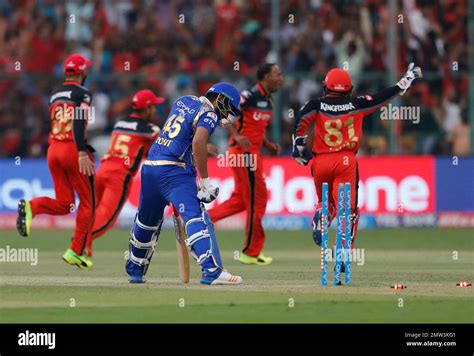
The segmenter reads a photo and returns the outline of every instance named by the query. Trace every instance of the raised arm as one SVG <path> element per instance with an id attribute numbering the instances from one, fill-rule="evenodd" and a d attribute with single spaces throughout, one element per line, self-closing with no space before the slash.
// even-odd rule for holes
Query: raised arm
<path id="1" fill-rule="evenodd" d="M 373 95 L 369 95 L 361 96 L 355 99 L 354 102 L 358 109 L 364 110 L 368 114 L 374 111 L 388 101 L 392 99 L 398 94 L 403 95 L 411 86 L 413 81 L 417 78 L 422 78 L 422 73 L 421 68 L 414 66 L 414 62 L 409 64 L 406 74 L 402 77 L 396 85 L 390 87 L 385 89 L 380 92 Z"/>

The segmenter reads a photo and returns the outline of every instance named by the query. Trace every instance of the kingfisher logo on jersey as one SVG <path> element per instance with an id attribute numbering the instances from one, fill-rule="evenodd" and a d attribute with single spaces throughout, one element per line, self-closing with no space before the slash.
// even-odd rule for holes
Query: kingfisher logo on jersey
<path id="1" fill-rule="evenodd" d="M 268 102 L 266 101 L 257 101 L 257 107 L 264 108 L 268 107 Z"/>
<path id="2" fill-rule="evenodd" d="M 71 99 L 72 91 L 61 91 L 51 96 L 50 101 L 50 103 L 54 102 L 56 99 L 64 97 L 70 99 Z"/>
<path id="3" fill-rule="evenodd" d="M 120 128 L 134 130 L 136 131 L 137 129 L 138 122 L 134 122 L 118 121 L 115 125 L 114 127 L 115 129 Z"/>
<path id="4" fill-rule="evenodd" d="M 320 104 L 320 110 L 325 111 L 330 111 L 335 112 L 344 111 L 353 110 L 355 109 L 354 105 L 350 102 L 346 104 L 334 105 L 329 104 L 322 102 Z"/>

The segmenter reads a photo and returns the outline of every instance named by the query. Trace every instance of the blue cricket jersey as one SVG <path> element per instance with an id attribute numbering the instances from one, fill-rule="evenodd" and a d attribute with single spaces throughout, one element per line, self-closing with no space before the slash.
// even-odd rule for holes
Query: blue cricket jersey
<path id="1" fill-rule="evenodd" d="M 170 161 L 182 163 L 186 165 L 193 165 L 192 154 L 192 141 L 197 127 L 203 127 L 208 130 L 209 136 L 211 136 L 218 124 L 219 117 L 214 110 L 210 101 L 205 97 L 200 97 L 188 95 L 179 98 L 173 105 L 165 123 L 158 137 L 150 149 L 147 160 L 150 161 Z"/>

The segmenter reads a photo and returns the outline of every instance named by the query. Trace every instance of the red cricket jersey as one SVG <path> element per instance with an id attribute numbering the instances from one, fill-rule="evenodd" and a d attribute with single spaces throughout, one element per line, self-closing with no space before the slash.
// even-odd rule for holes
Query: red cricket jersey
<path id="1" fill-rule="evenodd" d="M 308 125 L 311 121 L 315 120 L 314 140 L 312 149 L 314 154 L 344 151 L 352 151 L 357 152 L 362 138 L 362 125 L 363 117 L 370 114 L 401 91 L 398 86 L 393 86 L 371 96 L 367 95 L 354 98 L 337 96 L 327 96 L 309 100 L 300 110 L 297 117 L 294 133 L 297 136 L 304 136 Z"/>
<path id="2" fill-rule="evenodd" d="M 134 174 L 140 165 L 142 158 L 147 155 L 148 150 L 153 142 L 157 137 L 160 131 L 159 127 L 148 122 L 131 113 L 128 118 L 120 119 L 114 126 L 112 134 L 112 141 L 107 153 L 103 158 L 103 161 L 110 160 L 120 161 L 128 169 Z"/>
<path id="3" fill-rule="evenodd" d="M 76 82 L 64 82 L 62 86 L 52 94 L 50 100 L 49 115 L 51 123 L 51 129 L 49 139 L 59 141 L 75 141 L 78 151 L 88 151 L 86 144 L 85 133 L 89 117 L 89 109 L 92 99 L 92 95 L 87 89 Z"/>
<path id="4" fill-rule="evenodd" d="M 236 123 L 236 128 L 238 132 L 244 136 L 248 137 L 251 145 L 250 151 L 260 151 L 266 133 L 267 125 L 272 121 L 273 104 L 270 95 L 266 93 L 262 86 L 257 84 L 249 91 L 246 90 L 241 93 L 241 100 L 240 104 L 242 113 Z M 229 141 L 230 146 L 239 146 L 232 136 Z"/>

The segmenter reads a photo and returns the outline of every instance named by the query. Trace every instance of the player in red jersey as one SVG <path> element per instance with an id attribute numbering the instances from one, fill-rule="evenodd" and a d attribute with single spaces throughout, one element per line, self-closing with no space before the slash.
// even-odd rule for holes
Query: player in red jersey
<path id="1" fill-rule="evenodd" d="M 327 181 L 329 192 L 329 225 L 334 217 L 337 204 L 337 193 L 339 183 L 351 183 L 351 232 L 352 239 L 351 248 L 354 248 L 359 212 L 357 207 L 358 173 L 356 154 L 362 138 L 362 121 L 363 117 L 372 113 L 398 94 L 403 95 L 415 79 L 422 77 L 422 71 L 411 62 L 405 75 L 397 84 L 371 96 L 367 95 L 351 98 L 352 82 L 348 72 L 342 69 L 336 68 L 329 71 L 326 76 L 324 86 L 324 96 L 320 98 L 309 100 L 300 110 L 297 116 L 293 137 L 293 157 L 300 165 L 307 165 L 314 154 L 311 170 L 313 175 L 318 197 L 322 196 L 322 183 Z M 321 246 L 321 203 L 318 203 L 313 221 L 313 238 L 317 245 Z M 313 120 L 315 124 L 312 154 L 306 147 L 307 139 L 306 128 Z"/>
<path id="2" fill-rule="evenodd" d="M 17 229 L 22 236 L 29 236 L 31 221 L 38 214 L 65 215 L 76 210 L 74 192 L 76 192 L 80 202 L 77 211 L 76 223 L 71 244 L 69 248 L 63 256 L 65 261 L 82 269 L 90 268 L 92 263 L 84 254 L 87 240 L 91 237 L 95 211 L 94 166 L 92 154 L 93 150 L 87 143 L 85 131 L 89 117 L 92 95 L 83 85 L 86 78 L 86 70 L 92 63 L 78 54 L 73 54 L 66 58 L 64 65 L 65 81 L 61 87 L 53 93 L 50 99 L 49 115 L 51 122 L 47 159 L 54 186 L 56 198 L 42 197 L 35 198 L 29 201 L 23 199 L 19 201 L 17 225 Z"/>
<path id="3" fill-rule="evenodd" d="M 237 166 L 232 165 L 235 186 L 233 194 L 229 199 L 218 206 L 208 211 L 211 219 L 214 223 L 219 220 L 245 210 L 247 213 L 246 234 L 244 245 L 239 261 L 245 264 L 267 265 L 272 262 L 272 258 L 264 256 L 261 252 L 264 246 L 265 234 L 262 224 L 262 220 L 265 213 L 267 201 L 267 191 L 263 171 L 263 164 L 260 152 L 262 145 L 278 156 L 281 150 L 279 145 L 270 141 L 266 137 L 266 129 L 272 118 L 273 104 L 271 98 L 271 94 L 279 90 L 283 84 L 283 76 L 279 66 L 271 62 L 261 65 L 257 72 L 258 83 L 249 91 L 242 91 L 241 96 L 241 105 L 242 113 L 235 126 L 231 126 L 229 130 L 231 134 L 229 156 L 240 157 L 234 161 L 244 163 Z"/>
<path id="4" fill-rule="evenodd" d="M 151 123 L 156 111 L 156 105 L 164 102 L 164 98 L 156 97 L 152 90 L 145 89 L 137 92 L 134 96 L 132 102 L 132 112 L 129 117 L 121 119 L 114 125 L 111 144 L 101 163 L 96 175 L 96 185 L 97 203 L 95 221 L 93 227 L 92 238 L 87 245 L 87 254 L 92 257 L 92 245 L 93 241 L 107 232 L 114 224 L 130 193 L 131 183 L 140 166 L 142 158 L 146 156 L 151 145 L 158 135 L 160 130 L 158 126 Z"/>

